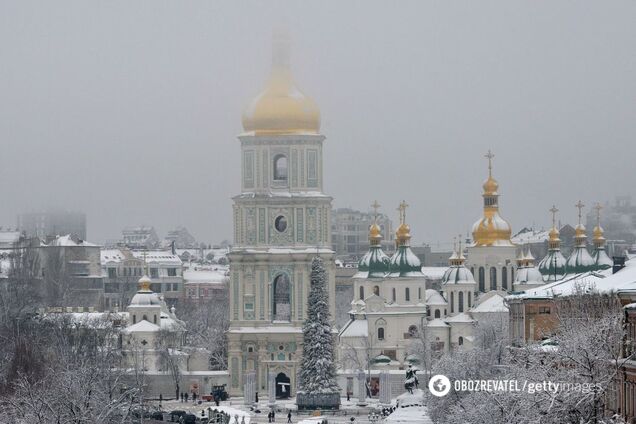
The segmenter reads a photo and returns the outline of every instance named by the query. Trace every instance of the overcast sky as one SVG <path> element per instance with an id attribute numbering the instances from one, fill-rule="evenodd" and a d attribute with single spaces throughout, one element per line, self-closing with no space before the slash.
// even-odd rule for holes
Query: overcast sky
<path id="1" fill-rule="evenodd" d="M 124 225 L 153 224 L 162 236 L 172 226 L 184 225 L 200 240 L 214 243 L 231 236 L 231 196 L 239 193 L 239 135 L 242 110 L 263 87 L 270 68 L 272 30 L 285 26 L 292 37 L 292 65 L 297 85 L 320 105 L 325 143 L 325 186 L 336 207 L 366 208 L 376 198 L 396 221 L 396 205 L 403 198 L 411 205 L 407 213 L 415 244 L 444 242 L 468 230 L 481 213 L 481 185 L 487 174 L 486 150 L 495 152 L 494 173 L 500 184 L 501 215 L 512 223 L 513 232 L 526 225 L 548 226 L 550 219 L 548 209 L 556 202 L 564 221 L 575 221 L 578 198 L 589 205 L 621 195 L 635 195 L 636 123 L 636 1 L 364 1 L 301 2 L 241 1 L 0 1 L 0 225 L 15 226 L 17 212 L 56 208 L 86 211 L 90 241 L 118 238 Z"/>

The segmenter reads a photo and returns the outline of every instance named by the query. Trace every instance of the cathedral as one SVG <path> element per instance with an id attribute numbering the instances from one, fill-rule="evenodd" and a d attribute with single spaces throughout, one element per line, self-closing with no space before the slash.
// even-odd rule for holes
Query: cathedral
<path id="1" fill-rule="evenodd" d="M 234 244 L 230 254 L 230 325 L 227 333 L 228 349 L 229 392 L 233 396 L 243 395 L 246 376 L 251 373 L 257 392 L 279 398 L 294 397 L 303 339 L 302 326 L 306 312 L 312 258 L 318 255 L 323 259 L 326 267 L 331 315 L 335 316 L 335 261 L 331 243 L 330 218 L 332 198 L 323 192 L 323 145 L 325 138 L 320 132 L 320 112 L 315 102 L 300 91 L 293 80 L 290 68 L 290 41 L 286 36 L 274 35 L 271 74 L 265 88 L 245 110 L 242 120 L 244 132 L 238 136 L 241 150 L 241 192 L 233 198 Z"/>

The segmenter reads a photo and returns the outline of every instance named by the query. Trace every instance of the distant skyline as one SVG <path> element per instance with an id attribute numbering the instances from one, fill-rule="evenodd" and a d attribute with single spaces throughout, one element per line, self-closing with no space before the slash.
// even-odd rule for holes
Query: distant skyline
<path id="1" fill-rule="evenodd" d="M 200 241 L 213 244 L 232 237 L 231 197 L 239 193 L 239 135 L 243 109 L 262 89 L 269 73 L 272 30 L 285 26 L 292 37 L 292 69 L 299 87 L 316 101 L 321 110 L 325 149 L 325 191 L 334 198 L 333 206 L 367 210 L 376 198 L 395 223 L 399 200 L 406 199 L 414 243 L 448 243 L 459 233 L 465 234 L 482 214 L 482 184 L 488 175 L 486 151 L 494 151 L 493 176 L 499 181 L 501 215 L 511 223 L 513 234 L 526 225 L 550 226 L 549 208 L 556 203 L 561 222 L 576 223 L 579 198 L 590 208 L 624 194 L 636 198 L 633 163 L 636 151 L 636 1 L 468 2 L 375 1 L 319 2 L 162 2 L 0 1 L 0 194 L 0 226 L 14 227 L 18 213 L 52 208 L 86 212 L 89 241 L 101 242 L 118 237 L 125 226 L 153 225 L 162 238 L 173 227 L 184 226 Z"/>

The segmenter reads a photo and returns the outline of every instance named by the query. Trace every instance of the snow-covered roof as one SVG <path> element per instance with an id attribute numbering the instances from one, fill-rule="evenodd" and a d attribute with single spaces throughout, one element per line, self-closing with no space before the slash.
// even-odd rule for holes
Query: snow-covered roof
<path id="1" fill-rule="evenodd" d="M 508 308 L 505 304 L 505 300 L 504 297 L 498 294 L 495 294 L 490 297 L 486 299 L 470 310 L 470 312 L 484 313 L 501 312 L 508 312 Z"/>
<path id="2" fill-rule="evenodd" d="M 357 319 L 349 322 L 345 327 L 340 334 L 340 337 L 368 337 L 368 321 L 365 319 Z"/>
<path id="3" fill-rule="evenodd" d="M 441 294 L 437 291 L 433 289 L 426 289 L 425 293 L 426 295 L 426 304 L 434 306 L 439 305 L 444 306 L 448 305 L 448 303 Z"/>
<path id="4" fill-rule="evenodd" d="M 133 256 L 138 259 L 144 260 L 148 263 L 152 263 L 159 264 L 181 266 L 182 262 L 178 255 L 174 255 L 169 251 L 132 251 Z"/>
<path id="5" fill-rule="evenodd" d="M 160 327 L 156 325 L 145 320 L 141 320 L 141 321 L 137 323 L 125 328 L 124 332 L 128 333 L 141 332 L 156 332 L 160 331 Z"/>
<path id="6" fill-rule="evenodd" d="M 458 314 L 444 319 L 445 322 L 450 323 L 470 323 L 475 321 L 468 315 L 467 314 L 462 312 Z"/>
<path id="7" fill-rule="evenodd" d="M 101 261 L 102 263 L 106 263 L 111 262 L 118 263 L 125 259 L 124 253 L 119 249 L 101 249 L 100 253 Z"/>
<path id="8" fill-rule="evenodd" d="M 441 279 L 448 268 L 449 267 L 422 267 L 421 270 L 422 274 L 427 278 L 432 279 Z"/>
<path id="9" fill-rule="evenodd" d="M 295 248 L 264 248 L 260 249 L 248 248 L 241 248 L 237 247 L 232 249 L 232 251 L 241 251 L 246 253 L 280 255 L 286 255 L 299 253 L 302 254 L 332 254 L 335 252 L 329 248 L 303 247 Z"/>
<path id="10" fill-rule="evenodd" d="M 538 243 L 544 242 L 548 240 L 549 236 L 549 230 L 543 230 L 539 231 L 530 229 L 526 229 L 526 231 L 520 232 L 511 238 L 512 242 L 519 245 Z"/>
<path id="11" fill-rule="evenodd" d="M 208 283 L 223 284 L 228 281 L 227 271 L 227 267 L 220 267 L 215 270 L 208 270 L 190 269 L 184 270 L 183 274 L 183 278 L 185 283 Z"/>
<path id="12" fill-rule="evenodd" d="M 98 247 L 97 244 L 90 243 L 86 241 L 78 239 L 76 240 L 70 235 L 65 235 L 63 236 L 58 236 L 48 244 L 48 246 L 63 247 L 76 247 L 80 246 L 85 247 Z"/>
<path id="13" fill-rule="evenodd" d="M 612 275 L 612 269 L 597 271 L 593 271 L 575 275 L 569 275 L 565 278 L 539 287 L 527 290 L 522 293 L 509 296 L 508 299 L 523 298 L 550 298 L 554 296 L 567 296 L 573 294 L 579 290 L 595 290 L 599 292 L 614 292 L 622 290 L 636 290 L 636 261 L 631 260 L 626 261 L 625 268 Z"/>
<path id="14" fill-rule="evenodd" d="M 426 326 L 429 327 L 449 327 L 449 326 L 446 322 L 439 318 L 437 318 L 427 322 Z"/>

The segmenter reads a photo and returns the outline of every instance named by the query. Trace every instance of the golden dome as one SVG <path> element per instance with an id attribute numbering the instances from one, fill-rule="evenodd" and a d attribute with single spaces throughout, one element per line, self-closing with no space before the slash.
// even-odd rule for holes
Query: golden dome
<path id="1" fill-rule="evenodd" d="M 559 230 L 555 227 L 552 227 L 552 228 L 549 233 L 549 238 L 551 241 L 555 241 L 559 240 L 559 236 L 560 234 Z"/>
<path id="2" fill-rule="evenodd" d="M 320 111 L 316 103 L 300 91 L 294 83 L 290 69 L 289 58 L 289 38 L 281 35 L 275 35 L 273 45 L 273 57 L 271 74 L 264 91 L 255 98 L 243 113 L 242 120 L 244 131 L 258 135 L 311 134 L 318 134 L 320 127 Z"/>
<path id="3" fill-rule="evenodd" d="M 410 228 L 408 224 L 404 223 L 402 223 L 398 228 L 396 231 L 396 239 L 398 243 L 403 243 L 410 240 L 411 236 L 410 233 Z"/>
<path id="4" fill-rule="evenodd" d="M 375 222 L 370 226 L 369 231 L 369 239 L 372 244 L 375 242 L 375 244 L 379 244 L 382 238 L 381 230 L 380 226 L 376 223 Z"/>
<path id="5" fill-rule="evenodd" d="M 575 228 L 575 238 L 583 238 L 587 237 L 586 235 L 586 231 L 585 227 L 581 224 L 578 224 Z"/>
<path id="6" fill-rule="evenodd" d="M 146 275 L 144 275 L 138 280 L 139 290 L 139 291 L 143 291 L 146 292 L 151 291 L 150 288 L 151 282 L 150 278 Z"/>
<path id="7" fill-rule="evenodd" d="M 483 185 L 484 195 L 496 195 L 497 193 L 498 188 L 498 184 L 496 180 L 491 176 L 489 176 L 489 178 L 485 181 Z"/>
<path id="8" fill-rule="evenodd" d="M 595 241 L 599 241 L 604 240 L 604 230 L 598 224 L 593 230 L 593 238 Z"/>
<path id="9" fill-rule="evenodd" d="M 503 245 L 512 246 L 511 237 L 511 228 L 508 222 L 506 221 L 495 211 L 491 214 L 486 211 L 483 218 L 479 220 L 473 225 L 472 234 L 475 245 L 480 246 L 484 246 Z"/>

